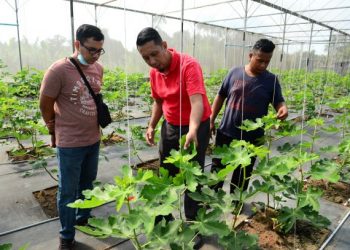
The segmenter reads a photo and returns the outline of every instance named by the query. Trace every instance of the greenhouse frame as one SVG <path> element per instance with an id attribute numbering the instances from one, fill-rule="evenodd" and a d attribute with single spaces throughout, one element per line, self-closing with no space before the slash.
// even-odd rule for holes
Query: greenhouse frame
<path id="1" fill-rule="evenodd" d="M 113 120 L 105 129 L 98 125 L 99 137 L 98 172 L 92 189 L 83 191 L 83 196 L 68 205 L 73 209 L 92 209 L 92 217 L 83 225 L 75 225 L 75 249 L 229 249 L 349 249 L 350 205 L 350 1 L 340 0 L 146 0 L 0 0 L 0 143 L 0 200 L 0 250 L 15 249 L 47 250 L 59 247 L 61 227 L 57 202 L 60 182 L 59 149 L 52 147 L 52 134 L 49 123 L 43 119 L 42 90 L 48 71 L 57 60 L 77 55 L 76 29 L 84 23 L 98 26 L 104 35 L 103 50 L 97 50 L 99 62 L 103 67 L 100 90 Z M 204 166 L 193 160 L 199 149 L 194 140 L 188 149 L 174 148 L 165 162 L 161 160 L 163 130 L 166 124 L 179 128 L 179 134 L 183 135 L 182 129 L 191 125 L 182 123 L 173 125 L 167 119 L 163 106 L 161 117 L 153 129 L 155 145 L 149 145 L 148 136 L 158 99 L 155 88 L 155 81 L 136 41 L 138 34 L 145 26 L 156 29 L 169 47 L 180 53 L 180 62 L 187 56 L 195 59 L 201 70 L 210 112 L 214 112 L 219 96 L 224 99 L 215 117 L 207 117 L 211 124 Z M 253 46 L 260 39 L 268 39 L 275 44 L 267 69 L 274 78 L 266 115 L 252 119 L 244 119 L 251 114 L 246 99 L 252 98 L 250 90 L 245 88 L 247 71 L 256 55 Z M 218 131 L 223 130 L 228 108 L 236 109 L 242 112 L 239 124 L 234 124 L 240 132 L 240 138 L 222 146 L 218 145 Z M 241 80 L 235 80 L 225 98 L 222 93 L 230 82 L 234 71 L 243 68 L 242 92 L 237 108 L 232 100 L 236 93 L 235 87 Z M 185 219 L 187 199 L 194 199 L 199 205 L 195 219 Z M 178 103 L 181 118 L 184 103 L 182 86 L 186 86 L 185 74 L 178 74 L 180 93 Z M 259 143 L 243 139 L 244 135 L 258 130 L 262 130 L 264 135 Z M 279 116 L 279 103 L 274 105 L 276 97 L 288 108 L 288 117 L 282 120 Z M 252 76 L 253 81 L 268 81 L 265 72 Z M 178 174 L 168 174 L 166 162 L 179 169 Z M 239 184 L 232 183 L 236 172 L 239 171 Z M 218 171 L 214 168 L 217 160 L 224 166 Z M 179 136 L 182 147 L 187 138 Z M 168 72 L 159 72 L 166 80 Z M 252 173 L 246 171 L 252 162 Z M 223 187 L 217 189 L 217 185 L 224 181 Z"/>

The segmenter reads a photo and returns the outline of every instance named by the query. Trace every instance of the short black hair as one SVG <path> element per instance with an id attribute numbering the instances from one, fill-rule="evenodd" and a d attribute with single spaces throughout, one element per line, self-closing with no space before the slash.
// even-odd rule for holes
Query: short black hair
<path id="1" fill-rule="evenodd" d="M 272 53 L 274 51 L 275 47 L 274 43 L 271 41 L 267 39 L 259 39 L 254 45 L 252 49 L 252 50 L 257 51 L 261 51 L 267 53 Z"/>
<path id="2" fill-rule="evenodd" d="M 92 37 L 94 41 L 100 41 L 104 40 L 104 36 L 101 30 L 97 27 L 93 25 L 87 24 L 81 24 L 83 25 L 79 26 L 76 32 L 76 39 L 82 43 L 84 43 L 87 39 Z"/>
<path id="3" fill-rule="evenodd" d="M 138 46 L 142 46 L 146 43 L 152 41 L 157 45 L 160 45 L 163 41 L 158 31 L 151 27 L 146 27 L 140 31 L 137 37 L 136 44 Z"/>

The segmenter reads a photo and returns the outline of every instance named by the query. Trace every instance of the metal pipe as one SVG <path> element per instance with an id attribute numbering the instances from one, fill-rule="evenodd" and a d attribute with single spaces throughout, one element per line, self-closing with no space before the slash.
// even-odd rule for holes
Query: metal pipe
<path id="1" fill-rule="evenodd" d="M 306 68 L 307 66 L 307 71 L 309 71 L 310 56 L 311 48 L 313 34 L 313 30 L 314 24 L 313 22 L 311 26 L 310 36 L 308 50 L 308 54 Z"/>
<path id="2" fill-rule="evenodd" d="M 19 27 L 18 14 L 18 9 L 17 0 L 14 0 L 15 4 L 15 12 L 16 16 L 17 32 L 18 45 L 19 55 L 20 67 L 21 71 L 23 69 L 22 60 L 21 46 L 20 37 Z"/>
<path id="3" fill-rule="evenodd" d="M 71 30 L 72 46 L 72 50 L 74 54 L 75 48 L 75 44 L 74 46 L 75 38 L 74 22 L 74 15 L 73 0 L 70 0 L 70 8 L 71 24 Z"/>
<path id="4" fill-rule="evenodd" d="M 95 5 L 94 8 L 94 15 L 95 19 L 94 17 L 95 21 L 95 26 L 97 26 L 98 19 L 97 18 L 97 7 L 99 6 Z"/>
<path id="5" fill-rule="evenodd" d="M 306 16 L 300 14 L 282 7 L 268 2 L 264 0 L 251 0 L 275 9 L 279 10 L 297 17 L 308 21 L 309 22 L 313 23 L 311 24 L 316 24 L 327 28 L 329 29 L 333 29 L 338 32 L 344 35 L 350 36 L 350 34 L 347 33 L 343 31 L 330 26 L 323 23 L 324 22 L 319 22 Z"/>
<path id="6" fill-rule="evenodd" d="M 348 213 L 344 216 L 342 220 L 338 225 L 337 227 L 327 239 L 322 245 L 319 250 L 321 250 L 325 249 L 325 248 L 334 236 L 342 226 L 349 216 L 350 215 L 350 211 L 348 211 Z"/>
<path id="7" fill-rule="evenodd" d="M 242 38 L 243 43 L 242 56 L 241 65 L 244 65 L 245 49 L 246 35 L 247 18 L 248 14 L 248 0 L 246 0 L 245 11 L 244 25 L 243 36 L 243 40 Z"/>
<path id="8" fill-rule="evenodd" d="M 132 9 L 127 8 L 123 8 L 116 6 L 112 6 L 101 4 L 99 4 L 99 6 L 108 8 L 121 10 L 126 11 L 148 15 L 155 16 L 163 17 L 175 20 L 177 20 L 181 21 L 181 18 L 162 14 L 158 14 L 150 12 L 143 11 Z M 207 25 L 211 27 L 224 28 L 226 28 L 226 26 L 212 24 L 203 22 L 199 22 L 195 20 L 187 19 L 183 19 L 183 21 L 190 22 L 201 23 L 199 24 Z M 246 33 L 249 33 L 258 35 L 262 35 L 266 37 L 270 37 L 272 38 L 279 39 L 279 37 L 275 37 L 265 34 L 253 32 L 246 31 Z M 96 5 L 96 4 L 91 2 L 79 0 L 75 0 L 73 1 L 77 3 L 80 3 L 88 5 Z M 243 31 L 235 28 L 229 28 L 230 30 L 241 31 Z M 65 0 L 68 1 L 72 1 L 74 0 Z"/>
<path id="9" fill-rule="evenodd" d="M 36 226 L 44 224 L 49 222 L 54 221 L 59 219 L 59 217 L 54 217 L 56 218 L 52 218 L 42 221 L 21 227 L 11 230 L 3 232 L 0 233 L 0 237 L 13 233 L 21 231 L 25 229 L 31 228 Z"/>
<path id="10" fill-rule="evenodd" d="M 283 56 L 284 52 L 285 36 L 286 29 L 287 17 L 287 13 L 285 13 L 284 24 L 283 32 L 282 41 L 282 48 L 280 56 L 279 74 L 281 77 L 282 68 Z"/>

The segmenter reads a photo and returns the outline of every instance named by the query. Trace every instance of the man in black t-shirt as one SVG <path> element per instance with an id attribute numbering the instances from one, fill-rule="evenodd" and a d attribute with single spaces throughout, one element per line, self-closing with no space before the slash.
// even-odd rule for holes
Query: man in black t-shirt
<path id="1" fill-rule="evenodd" d="M 288 116 L 288 110 L 284 102 L 280 85 L 276 76 L 268 71 L 266 69 L 272 57 L 275 46 L 270 40 L 264 39 L 260 39 L 255 44 L 249 54 L 249 63 L 242 67 L 237 67 L 232 69 L 225 78 L 212 106 L 212 114 L 210 120 L 210 128 L 213 134 L 216 134 L 215 146 L 229 145 L 235 139 L 239 140 L 242 139 L 256 145 L 260 145 L 263 143 L 259 139 L 264 136 L 264 130 L 261 128 L 250 132 L 242 131 L 238 128 L 244 120 L 248 119 L 253 121 L 264 116 L 268 113 L 268 106 L 271 103 L 277 112 L 277 118 L 283 120 Z M 241 187 L 243 179 L 243 173 L 241 173 L 241 168 L 237 168 L 232 175 L 230 193 L 234 192 L 235 187 Z M 226 98 L 226 104 L 224 114 L 219 128 L 215 132 L 215 120 Z M 224 167 L 221 163 L 221 159 L 214 158 L 212 162 L 212 167 L 211 171 L 218 171 Z M 246 167 L 246 178 L 250 177 L 256 158 L 252 157 L 250 165 Z M 215 188 L 222 188 L 224 182 L 220 182 Z M 242 190 L 246 190 L 249 182 L 245 182 Z"/>

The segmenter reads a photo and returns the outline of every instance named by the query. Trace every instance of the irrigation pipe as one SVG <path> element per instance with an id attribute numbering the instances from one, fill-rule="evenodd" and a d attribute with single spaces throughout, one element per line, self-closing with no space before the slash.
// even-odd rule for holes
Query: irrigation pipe
<path id="1" fill-rule="evenodd" d="M 54 217 L 56 218 L 52 218 L 42 221 L 41 221 L 37 223 L 32 224 L 21 227 L 11 230 L 0 233 L 0 237 L 13 233 L 26 229 L 34 227 L 40 225 L 53 221 L 58 220 L 58 217 Z"/>
<path id="2" fill-rule="evenodd" d="M 334 236 L 342 226 L 349 216 L 350 215 L 350 211 L 348 211 L 348 213 L 344 216 L 342 220 L 337 227 L 327 239 L 320 248 L 319 250 L 321 250 L 325 249 L 325 248 Z"/>

